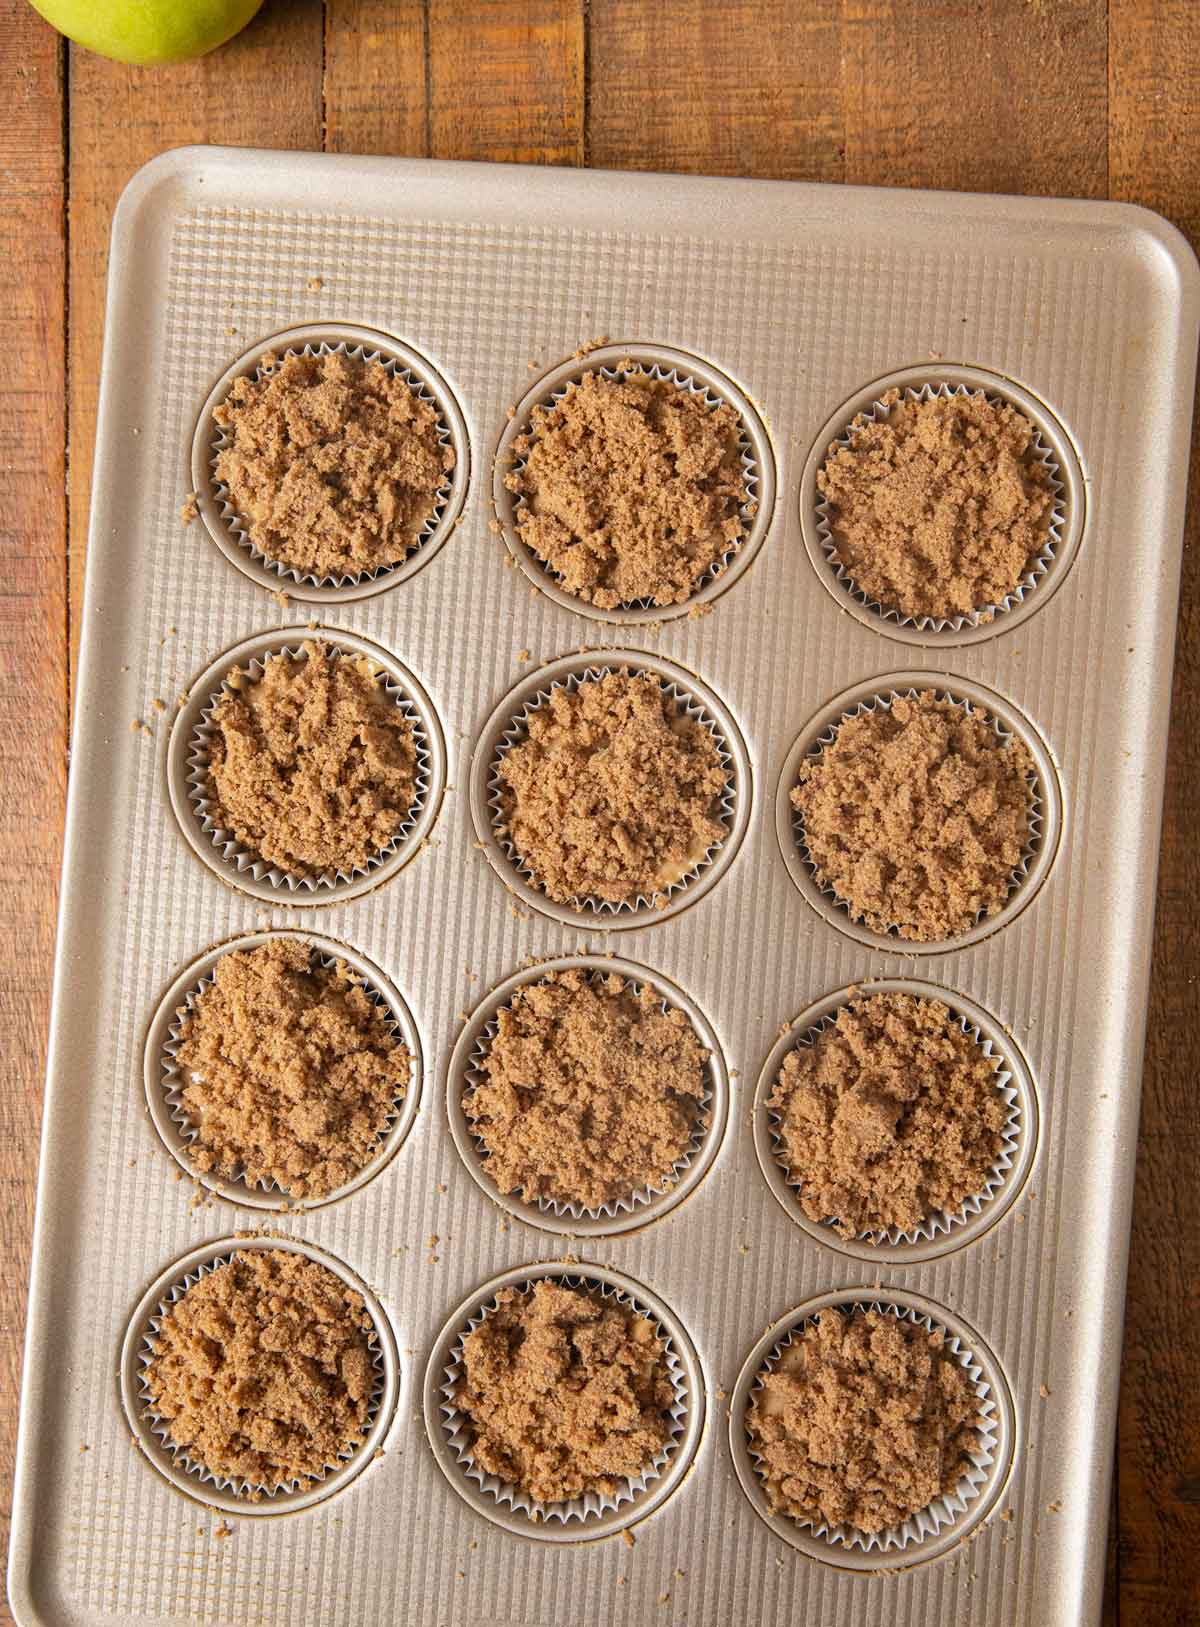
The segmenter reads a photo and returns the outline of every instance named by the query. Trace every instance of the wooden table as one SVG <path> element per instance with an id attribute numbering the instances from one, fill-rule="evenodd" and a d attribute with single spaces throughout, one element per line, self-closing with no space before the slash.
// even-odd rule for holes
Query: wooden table
<path id="1" fill-rule="evenodd" d="M 0 0 L 5 115 L 0 133 L 0 355 L 0 535 L 0 1130 L 0 1537 L 6 1537 L 66 780 L 68 727 L 82 588 L 109 221 L 119 191 L 140 163 L 174 144 L 202 142 L 1126 199 L 1156 208 L 1200 241 L 1200 3 L 1192 0 L 609 0 L 271 0 L 242 37 L 207 59 L 168 69 L 134 70 L 65 46 L 20 0 Z M 1185 558 L 1121 1398 L 1106 1620 L 1151 1627 L 1200 1622 L 1200 1220 L 1200 1145 L 1194 1063 L 1200 963 L 1200 683 L 1200 548 L 1197 544 L 1198 459 L 1193 457 L 1190 538 Z"/>

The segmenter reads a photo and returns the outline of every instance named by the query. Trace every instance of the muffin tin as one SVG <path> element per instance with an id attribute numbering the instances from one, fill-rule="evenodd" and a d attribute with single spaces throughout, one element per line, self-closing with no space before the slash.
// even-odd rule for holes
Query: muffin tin
<path id="1" fill-rule="evenodd" d="M 131 183 L 115 225 L 10 1574 L 18 1621 L 382 1622 L 530 1627 L 568 1615 L 582 1626 L 905 1619 L 1046 1627 L 1093 1620 L 1100 1594 L 1199 290 L 1192 256 L 1156 217 L 1120 206 L 193 149 L 159 158 Z M 361 969 L 392 1008 L 414 1054 L 414 1081 L 376 1161 L 337 1201 L 276 1207 L 274 1194 L 184 1180 L 188 1152 L 162 1086 L 170 1021 L 222 948 L 269 931 L 297 932 Z M 495 1199 L 456 1104 L 455 1089 L 498 1000 L 549 960 L 654 979 L 712 1037 L 711 1125 L 673 1191 L 599 1222 Z M 920 979 L 1001 1056 L 1017 1108 L 1008 1164 L 977 1208 L 922 1237 L 847 1242 L 802 1218 L 773 1153 L 761 1082 L 849 989 Z M 812 886 L 786 798 L 798 761 L 845 712 L 921 685 L 984 708 L 1030 742 L 1038 772 L 1038 839 L 1005 911 L 947 944 L 909 945 L 862 930 Z M 689 606 L 596 614 L 523 555 L 503 486 L 508 448 L 530 410 L 584 368 L 628 359 L 674 372 L 738 407 L 756 480 L 752 537 Z M 370 1448 L 297 1501 L 254 1505 L 176 1464 L 147 1419 L 136 1376 L 147 1325 L 165 1294 L 236 1247 L 282 1243 L 315 1251 L 367 1291 L 382 1346 L 381 1388 Z M 893 382 L 919 389 L 976 384 L 1031 411 L 1062 485 L 1062 521 L 1044 576 L 987 625 L 902 626 L 854 597 L 821 550 L 813 477 L 826 445 Z M 434 398 L 459 455 L 442 511 L 403 565 L 361 583 L 297 583 L 255 561 L 206 481 L 219 388 L 279 343 L 356 345 L 394 359 Z M 987 1392 L 988 1446 L 971 1494 L 882 1545 L 802 1530 L 767 1511 L 742 1424 L 750 1386 L 787 1331 L 831 1304 L 881 1304 L 947 1329 Z M 653 672 L 717 731 L 730 768 L 725 841 L 660 910 L 553 906 L 528 882 L 494 828 L 494 758 L 549 686 L 618 665 Z M 470 1476 L 443 1389 L 462 1332 L 501 1286 L 551 1272 L 632 1297 L 669 1333 L 678 1366 L 678 1435 L 659 1473 L 607 1506 L 533 1520 L 508 1491 Z M 198 728 L 229 667 L 295 648 L 311 635 L 369 657 L 422 724 L 427 785 L 398 850 L 360 874 L 297 886 L 214 840 L 194 795 Z M 182 529 L 179 505 L 196 489 L 202 519 Z"/>

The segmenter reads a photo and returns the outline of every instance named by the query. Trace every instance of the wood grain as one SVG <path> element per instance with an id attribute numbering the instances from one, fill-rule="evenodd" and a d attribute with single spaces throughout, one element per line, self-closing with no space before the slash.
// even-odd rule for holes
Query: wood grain
<path id="1" fill-rule="evenodd" d="M 70 591 L 74 629 L 71 658 L 74 671 L 82 589 L 103 321 L 108 238 L 113 208 L 127 181 L 145 161 L 166 149 L 192 141 L 319 150 L 322 133 L 323 8 L 320 0 L 270 0 L 249 27 L 225 48 L 193 62 L 152 69 L 130 67 L 73 47 L 69 51 L 69 401 Z"/>
<path id="2" fill-rule="evenodd" d="M 588 162 L 596 167 L 836 181 L 844 178 L 844 128 L 841 95 L 841 5 L 835 0 L 815 0 L 801 7 L 788 0 L 667 0 L 655 5 L 636 0 L 591 0 L 589 41 Z"/>
<path id="3" fill-rule="evenodd" d="M 442 158 L 576 165 L 584 161 L 584 73 L 585 51 L 583 0 L 481 0 L 465 9 L 455 0 L 429 0 L 430 154 Z"/>
<path id="4" fill-rule="evenodd" d="M 0 1279 L 0 1393 L 16 1398 L 65 776 L 67 705 L 84 556 L 111 207 L 129 176 L 154 153 L 190 141 L 859 182 L 1133 199 L 1161 211 L 1200 241 L 1200 5 L 1192 0 L 695 0 L 270 0 L 248 31 L 211 58 L 169 69 L 132 70 L 64 46 L 19 0 L 0 0 L 0 58 L 11 92 L 0 144 L 0 238 L 8 256 L 0 414 L 5 479 L 0 620 L 0 1016 L 0 1244 L 9 1267 Z M 1193 840 L 1200 781 L 1200 440 L 1197 444 L 1184 568 L 1124 1362 L 1106 1622 L 1168 1627 L 1200 1622 L 1200 1317 L 1200 1231 L 1194 1217 L 1200 1160 L 1190 1039 L 1200 1017 L 1200 851 Z M 7 1522 L 15 1406 L 0 1416 L 0 1522 Z"/>
<path id="5" fill-rule="evenodd" d="M 1200 787 L 1200 436 L 1193 445 L 1156 921 L 1117 1446 L 1119 1620 L 1142 1627 L 1183 1627 L 1200 1622 L 1200 1343 L 1200 1228 L 1195 1217 L 1200 1180 L 1200 1122 L 1197 1117 L 1195 1037 L 1200 1008 L 1200 850 L 1196 842 Z M 1200 246 L 1200 30 L 1193 0 L 1113 0 L 1110 18 L 1109 164 L 1112 195 L 1145 205 L 1166 215 Z"/>
<path id="6" fill-rule="evenodd" d="M 52 961 L 66 776 L 67 676 L 64 276 L 65 272 L 62 47 L 20 0 L 0 0 L 0 80 L 9 87 L 0 168 L 0 258 L 5 266 L 0 342 L 6 365 L 0 399 L 3 501 L 0 534 L 5 566 L 0 578 L 0 974 L 0 1364 L 0 1544 L 7 1552 L 16 1418 Z"/>

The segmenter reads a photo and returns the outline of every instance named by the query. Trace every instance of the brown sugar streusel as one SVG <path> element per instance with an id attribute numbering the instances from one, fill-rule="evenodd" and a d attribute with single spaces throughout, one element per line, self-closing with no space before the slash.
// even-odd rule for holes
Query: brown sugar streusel
<path id="1" fill-rule="evenodd" d="M 802 821 L 804 841 L 820 885 L 830 887 L 853 915 L 873 930 L 911 941 L 934 941 L 969 930 L 980 918 L 997 914 L 1006 901 L 1030 840 L 1034 789 L 1032 756 L 1021 739 L 999 736 L 989 717 L 925 691 L 842 721 L 832 742 L 803 762 L 790 798 Z"/>
<path id="2" fill-rule="evenodd" d="M 617 903 L 664 893 L 698 864 L 725 834 L 718 810 L 728 777 L 712 734 L 677 703 L 654 675 L 619 671 L 584 680 L 575 691 L 559 685 L 546 703 L 529 712 L 526 737 L 503 754 L 498 765 L 504 827 L 519 858 L 548 897 L 562 902 L 585 897 Z"/>
<path id="3" fill-rule="evenodd" d="M 612 609 L 638 600 L 664 606 L 684 602 L 745 534 L 741 511 L 748 494 L 741 458 L 739 419 L 729 403 L 712 404 L 673 381 L 632 373 L 614 379 L 589 370 L 553 405 L 533 408 L 530 432 L 517 439 L 514 449 L 524 466 L 506 476 L 506 486 L 524 499 L 516 520 L 522 540 L 557 574 L 568 592 L 603 609 Z"/>
<path id="4" fill-rule="evenodd" d="M 409 1084 L 412 1059 L 383 1012 L 343 960 L 326 968 L 309 945 L 294 939 L 273 939 L 249 949 L 229 952 L 218 961 L 212 983 L 198 994 L 182 1023 L 177 1058 L 182 1081 L 182 1108 L 196 1138 L 188 1145 L 188 1158 L 197 1169 L 254 1183 L 270 1182 L 293 1198 L 320 1198 L 345 1185 L 370 1162 Z"/>
<path id="5" fill-rule="evenodd" d="M 215 478 L 223 483 L 253 545 L 270 560 L 320 580 L 333 576 L 359 575 L 404 560 L 432 515 L 455 460 L 453 448 L 440 442 L 437 410 L 381 363 L 331 351 L 318 354 L 263 355 L 258 378 L 239 377 L 213 415 L 228 440 L 215 459 Z"/>
<path id="6" fill-rule="evenodd" d="M 455 1402 L 470 1421 L 471 1455 L 479 1466 L 543 1504 L 562 1502 L 588 1493 L 615 1494 L 623 1483 L 644 1473 L 671 1439 L 673 1393 L 662 1338 L 649 1318 L 589 1288 L 562 1286 L 543 1280 L 524 1290 L 505 1288 L 496 1297 L 496 1305 L 463 1342 L 463 1374 Z"/>
<path id="7" fill-rule="evenodd" d="M 702 1121 L 708 1056 L 687 1017 L 645 983 L 638 992 L 620 976 L 590 976 L 582 969 L 568 969 L 524 987 L 497 1015 L 497 1030 L 480 1062 L 481 1079 L 464 1093 L 463 1104 L 468 1121 L 486 1150 L 485 1172 L 502 1193 L 517 1191 L 525 1202 L 549 1199 L 593 1209 L 646 1188 L 663 1189 Z"/>
<path id="8" fill-rule="evenodd" d="M 829 1222 L 848 1239 L 867 1231 L 916 1228 L 935 1213 L 958 1211 L 966 1199 L 981 1192 L 1001 1151 L 1008 1108 L 996 1085 L 996 1063 L 940 1002 L 896 991 L 853 998 L 809 1044 L 798 1046 L 786 1055 L 768 1104 L 778 1117 L 778 1134 L 791 1178 L 800 1182 L 797 1198 L 805 1214 L 816 1222 Z"/>
<path id="9" fill-rule="evenodd" d="M 771 1510 L 804 1524 L 849 1527 L 868 1535 L 891 1528 L 957 1488 L 979 1446 L 979 1400 L 965 1371 L 945 1347 L 943 1335 L 886 1312 L 829 1309 L 797 1333 L 772 1368 L 764 1369 L 746 1412 L 747 1429 Z"/>
<path id="10" fill-rule="evenodd" d="M 214 707 L 208 751 L 211 820 L 267 862 L 297 876 L 357 869 L 387 848 L 410 815 L 416 792 L 417 756 L 412 727 L 364 657 L 337 654 L 318 641 L 309 640 L 298 658 L 284 653 L 268 658 L 260 678 L 237 670 L 227 678 L 228 688 Z"/>
<path id="11" fill-rule="evenodd" d="M 166 1424 L 170 1441 L 216 1477 L 247 1482 L 255 1496 L 295 1481 L 306 1486 L 361 1444 L 369 1423 L 374 1367 L 369 1338 L 374 1327 L 362 1297 L 320 1263 L 284 1249 L 247 1249 L 205 1275 L 168 1307 L 153 1341 L 144 1379 L 155 1411 Z"/>
<path id="12" fill-rule="evenodd" d="M 833 444 L 817 476 L 817 488 L 828 503 L 834 557 L 860 590 L 883 606 L 911 617 L 941 618 L 989 611 L 1013 593 L 1046 545 L 1053 516 L 1055 492 L 1052 476 L 1038 450 L 1034 425 L 1011 404 L 990 402 L 984 392 L 911 401 L 892 389 L 882 399 L 887 417 L 863 416 L 851 428 L 848 445 Z"/>

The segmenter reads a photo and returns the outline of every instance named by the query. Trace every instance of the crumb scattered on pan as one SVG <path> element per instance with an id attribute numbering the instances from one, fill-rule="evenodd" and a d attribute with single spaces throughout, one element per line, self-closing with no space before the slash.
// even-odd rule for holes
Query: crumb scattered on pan
<path id="1" fill-rule="evenodd" d="M 591 1290 L 541 1281 L 528 1290 L 503 1289 L 494 1308 L 463 1343 L 464 1373 L 455 1400 L 470 1421 L 473 1458 L 485 1471 L 521 1488 L 538 1503 L 556 1503 L 592 1492 L 614 1494 L 625 1481 L 644 1472 L 670 1439 L 672 1392 L 662 1341 L 648 1318 Z"/>
<path id="2" fill-rule="evenodd" d="M 702 860 L 725 833 L 716 812 L 727 780 L 715 742 L 706 727 L 683 712 L 653 675 L 620 671 L 584 681 L 574 693 L 561 686 L 529 716 L 527 737 L 504 754 L 499 766 L 503 812 L 512 844 L 540 887 L 553 899 L 590 897 L 617 902 L 662 893 Z"/>
<path id="3" fill-rule="evenodd" d="M 744 534 L 740 508 L 747 498 L 737 414 L 726 402 L 711 407 L 703 398 L 671 382 L 636 373 L 615 380 L 589 370 L 555 405 L 533 408 L 530 432 L 516 440 L 515 451 L 525 465 L 506 476 L 506 485 L 525 500 L 516 515 L 522 540 L 560 576 L 566 591 L 603 609 L 644 599 L 663 605 L 683 602 Z"/>
<path id="4" fill-rule="evenodd" d="M 827 1311 L 796 1335 L 773 1370 L 765 1372 L 746 1413 L 753 1450 L 760 1456 L 766 1495 L 772 1509 L 801 1522 L 851 1527 L 870 1535 L 897 1524 L 956 1487 L 978 1445 L 978 1401 L 965 1371 L 944 1348 L 942 1335 L 887 1313 Z"/>
<path id="5" fill-rule="evenodd" d="M 234 672 L 234 687 L 215 706 L 209 752 L 212 817 L 244 846 L 292 875 L 352 870 L 388 846 L 412 808 L 416 779 L 416 754 L 411 727 L 363 657 L 337 656 L 320 642 L 306 641 L 300 658 L 277 654 L 266 662 L 261 679 Z"/>
<path id="6" fill-rule="evenodd" d="M 370 1161 L 409 1083 L 412 1063 L 407 1049 L 346 963 L 325 968 L 309 945 L 294 939 L 272 939 L 253 948 L 225 953 L 215 967 L 214 981 L 199 993 L 181 1027 L 178 1063 L 183 1081 L 182 1106 L 195 1135 L 187 1154 L 198 1169 L 249 1182 L 272 1181 L 292 1198 L 321 1197 L 346 1184 Z"/>
<path id="7" fill-rule="evenodd" d="M 912 402 L 893 389 L 883 399 L 889 409 L 886 419 L 862 418 L 855 423 L 848 446 L 834 446 L 817 476 L 818 489 L 827 500 L 836 558 L 863 593 L 906 616 L 939 618 L 966 614 L 1002 603 L 1015 589 L 1045 545 L 1055 499 L 1051 476 L 1036 451 L 1034 426 L 1009 404 L 992 405 L 983 393 Z"/>
<path id="8" fill-rule="evenodd" d="M 979 917 L 995 915 L 1005 903 L 1030 834 L 1033 762 L 1022 740 L 1000 737 L 987 716 L 925 690 L 913 698 L 903 697 L 840 724 L 833 742 L 803 762 L 790 800 L 801 816 L 806 845 L 821 884 L 830 886 L 855 917 L 879 932 L 894 930 L 902 940 L 931 941 L 969 930 Z"/>
<path id="9" fill-rule="evenodd" d="M 796 1195 L 807 1217 L 832 1223 L 844 1237 L 854 1237 L 865 1231 L 916 1227 L 938 1211 L 956 1212 L 967 1198 L 980 1193 L 1001 1149 L 1008 1109 L 996 1086 L 996 1064 L 954 1019 L 945 1003 L 890 991 L 850 1001 L 810 1044 L 796 1046 L 785 1058 L 769 1105 L 780 1118 L 778 1132 L 792 1177 L 803 1182 Z"/>
<path id="10" fill-rule="evenodd" d="M 269 559 L 316 579 L 364 573 L 403 560 L 435 510 L 438 494 L 455 462 L 452 448 L 439 442 L 436 410 L 379 361 L 361 361 L 336 351 L 317 355 L 263 355 L 260 378 L 238 378 L 213 416 L 229 439 L 216 458 L 215 472 L 255 547 Z"/>
<path id="11" fill-rule="evenodd" d="M 150 1396 L 172 1442 L 216 1475 L 247 1483 L 254 1493 L 296 1480 L 307 1484 L 360 1443 L 367 1427 L 373 1374 L 368 1339 L 372 1324 L 361 1296 L 318 1263 L 286 1250 L 246 1250 L 204 1276 L 166 1309 L 145 1374 Z"/>
<path id="12" fill-rule="evenodd" d="M 497 1017 L 498 1028 L 481 1063 L 481 1080 L 463 1094 L 466 1118 L 486 1149 L 485 1171 L 501 1193 L 518 1192 L 526 1203 L 548 1198 L 593 1209 L 647 1187 L 660 1191 L 670 1182 L 673 1166 L 686 1152 L 701 1118 L 707 1056 L 683 1011 L 668 1007 L 648 983 L 638 993 L 618 975 L 596 978 L 572 968 L 522 988 Z"/>

